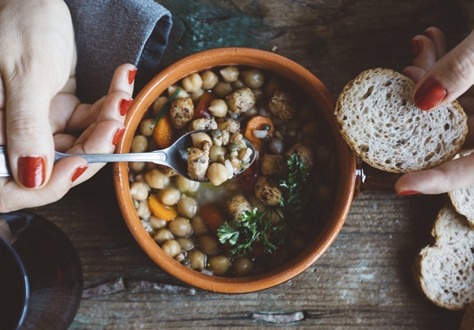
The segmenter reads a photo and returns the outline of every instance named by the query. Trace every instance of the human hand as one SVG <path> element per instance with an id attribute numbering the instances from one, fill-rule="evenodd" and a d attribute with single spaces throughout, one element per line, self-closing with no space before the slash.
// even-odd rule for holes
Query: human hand
<path id="1" fill-rule="evenodd" d="M 54 148 L 53 135 L 48 121 L 51 102 L 56 95 L 62 94 L 64 100 L 68 94 L 73 102 L 79 102 L 74 100 L 76 55 L 73 26 L 68 8 L 62 0 L 36 1 L 0 0 L 0 20 L 2 24 L 0 31 L 0 77 L 1 85 L 0 102 L 2 114 L 6 129 L 6 143 L 8 147 L 8 157 L 13 176 L 20 185 L 29 188 L 38 188 L 49 180 L 54 161 Z"/>
<path id="2" fill-rule="evenodd" d="M 431 27 L 426 30 L 424 35 L 417 35 L 411 40 L 414 54 L 413 65 L 405 68 L 404 73 L 416 82 L 414 94 L 414 100 L 418 107 L 425 111 L 436 111 L 436 107 L 451 101 L 458 99 L 469 117 L 468 122 L 469 132 L 464 147 L 468 148 L 474 146 L 474 91 L 472 87 L 474 83 L 474 31 L 451 51 L 446 53 L 445 37 L 442 31 L 435 27 Z M 439 194 L 460 188 L 474 185 L 474 153 L 473 155 L 449 161 L 437 167 L 427 170 L 405 174 L 395 183 L 395 189 L 399 195 L 422 194 Z"/>
<path id="3" fill-rule="evenodd" d="M 48 127 L 51 132 L 56 150 L 71 153 L 110 153 L 114 151 L 115 145 L 120 139 L 124 132 L 123 122 L 127 111 L 132 102 L 133 84 L 136 71 L 135 65 L 123 64 L 116 70 L 112 79 L 108 94 L 92 105 L 86 104 L 80 104 L 77 98 L 69 94 L 60 93 L 53 97 L 50 109 Z M 82 157 L 67 157 L 55 163 L 49 181 L 39 188 L 35 189 L 24 188 L 11 178 L 0 178 L 0 212 L 8 212 L 22 208 L 39 206 L 57 201 L 69 191 L 69 189 L 85 181 L 106 164 L 88 164 Z M 5 143 L 2 133 L 0 134 L 0 145 Z M 5 129 L 5 123 L 0 123 L 0 131 Z M 76 132 L 82 132 L 80 136 L 76 138 Z"/>

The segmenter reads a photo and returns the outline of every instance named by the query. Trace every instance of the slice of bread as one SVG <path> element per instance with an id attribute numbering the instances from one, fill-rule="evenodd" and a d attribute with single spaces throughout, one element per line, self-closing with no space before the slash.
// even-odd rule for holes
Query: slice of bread
<path id="1" fill-rule="evenodd" d="M 427 298 L 440 307 L 452 310 L 464 310 L 470 302 L 474 302 L 474 230 L 469 227 L 463 216 L 458 213 L 452 207 L 448 206 L 441 209 L 438 214 L 431 234 L 435 240 L 434 245 L 427 246 L 421 250 L 414 264 L 413 270 L 416 283 Z"/>
<path id="2" fill-rule="evenodd" d="M 453 206 L 457 212 L 465 216 L 470 226 L 474 229 L 474 186 L 469 186 L 471 187 L 467 187 L 448 192 L 449 197 Z M 458 154 L 453 158 L 457 158 L 467 156 L 473 153 L 474 150 L 470 150 Z"/>
<path id="3" fill-rule="evenodd" d="M 393 70 L 385 68 L 375 68 L 364 71 L 344 87 L 338 98 L 335 113 L 337 124 L 342 135 L 353 151 L 365 162 L 371 166 L 386 172 L 403 173 L 430 168 L 449 160 L 459 151 L 465 140 L 467 132 L 467 117 L 459 103 L 455 101 L 430 111 L 423 111 L 416 107 L 412 99 L 414 84 L 411 79 Z"/>

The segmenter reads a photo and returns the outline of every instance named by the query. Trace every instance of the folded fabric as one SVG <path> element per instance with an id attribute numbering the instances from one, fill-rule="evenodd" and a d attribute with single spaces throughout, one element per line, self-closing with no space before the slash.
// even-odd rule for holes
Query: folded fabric
<path id="1" fill-rule="evenodd" d="M 132 63 L 138 67 L 138 72 L 136 78 L 135 91 L 137 91 L 157 73 L 159 63 L 165 50 L 172 25 L 171 15 L 168 10 L 153 0 L 65 0 L 70 9 L 75 31 L 78 59 L 76 71 L 77 83 L 77 94 L 82 102 L 93 103 L 106 94 L 114 71 L 121 63 Z"/>

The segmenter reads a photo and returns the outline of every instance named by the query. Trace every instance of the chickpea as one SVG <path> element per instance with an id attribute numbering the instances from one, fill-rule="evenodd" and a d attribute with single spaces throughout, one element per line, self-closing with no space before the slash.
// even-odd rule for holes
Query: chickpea
<path id="1" fill-rule="evenodd" d="M 182 88 L 180 88 L 180 91 L 175 95 L 175 99 L 185 98 L 189 97 L 189 95 L 187 91 Z M 170 96 L 174 95 L 176 91 L 179 87 L 180 86 L 175 85 L 171 85 L 173 86 L 168 87 L 168 93 Z"/>
<path id="2" fill-rule="evenodd" d="M 197 181 L 190 180 L 180 175 L 178 175 L 175 180 L 176 185 L 179 190 L 183 193 L 192 193 L 197 191 L 200 185 L 201 184 Z"/>
<path id="3" fill-rule="evenodd" d="M 162 228 L 157 231 L 153 237 L 154 240 L 159 244 L 161 244 L 165 242 L 174 238 L 173 234 L 167 229 L 166 228 Z"/>
<path id="4" fill-rule="evenodd" d="M 160 219 L 153 215 L 151 215 L 149 219 L 150 226 L 154 229 L 160 229 L 166 227 L 167 223 L 167 221 L 162 219 Z"/>
<path id="5" fill-rule="evenodd" d="M 145 181 L 151 188 L 156 189 L 162 189 L 169 185 L 169 177 L 168 177 L 158 170 L 158 169 L 155 168 L 145 173 L 144 176 Z"/>
<path id="6" fill-rule="evenodd" d="M 226 166 L 220 163 L 212 163 L 208 168 L 207 173 L 207 177 L 211 183 L 215 186 L 219 186 L 220 185 L 224 182 L 228 180 L 228 174 Z"/>
<path id="7" fill-rule="evenodd" d="M 202 80 L 201 76 L 198 73 L 194 73 L 190 75 L 184 78 L 183 77 L 182 83 L 183 89 L 190 93 L 192 93 L 198 91 L 202 86 Z"/>
<path id="8" fill-rule="evenodd" d="M 182 195 L 180 199 L 177 204 L 177 209 L 179 213 L 183 216 L 187 218 L 191 218 L 194 217 L 197 211 L 197 202 L 194 198 L 186 196 L 187 195 Z"/>
<path id="9" fill-rule="evenodd" d="M 130 191 L 132 198 L 139 201 L 143 201 L 147 199 L 149 192 L 148 186 L 145 183 L 137 181 L 137 182 L 132 183 L 131 188 L 130 186 Z"/>
<path id="10" fill-rule="evenodd" d="M 191 219 L 191 224 L 193 231 L 196 235 L 202 235 L 208 233 L 209 231 L 208 227 L 204 219 L 200 216 L 196 216 Z"/>
<path id="11" fill-rule="evenodd" d="M 181 192 L 176 188 L 172 187 L 166 187 L 158 192 L 158 196 L 159 198 L 163 203 L 164 204 L 169 206 L 176 205 L 179 200 L 181 196 Z"/>
<path id="12" fill-rule="evenodd" d="M 202 83 L 202 88 L 207 89 L 213 89 L 218 81 L 218 76 L 213 72 L 209 70 L 206 70 L 208 71 L 204 71 L 201 75 Z"/>
<path id="13" fill-rule="evenodd" d="M 191 250 L 193 251 L 189 251 L 188 256 L 190 263 L 190 267 L 195 270 L 204 270 L 206 266 L 207 260 L 207 256 L 202 252 L 198 250 Z"/>
<path id="14" fill-rule="evenodd" d="M 136 207 L 137 215 L 142 219 L 147 219 L 151 216 L 151 212 L 148 206 L 147 201 L 139 201 L 138 204 L 137 209 Z"/>
<path id="15" fill-rule="evenodd" d="M 210 161 L 213 162 L 224 162 L 225 158 L 225 155 L 227 151 L 225 147 L 221 146 L 215 146 L 215 145 L 210 148 L 210 155 L 209 153 Z"/>
<path id="16" fill-rule="evenodd" d="M 263 86 L 265 78 L 264 79 L 264 75 L 261 70 L 251 69 L 242 72 L 241 75 L 243 82 L 249 87 L 253 89 L 255 88 L 259 88 Z"/>
<path id="17" fill-rule="evenodd" d="M 130 162 L 129 164 L 129 168 L 133 171 L 137 173 L 138 173 L 142 172 L 145 168 L 146 167 L 146 163 L 144 162 Z"/>
<path id="18" fill-rule="evenodd" d="M 234 272 L 237 276 L 245 276 L 251 274 L 253 270 L 253 262 L 249 259 L 245 257 L 240 257 L 233 262 L 232 268 Z"/>
<path id="19" fill-rule="evenodd" d="M 131 148 L 131 152 L 144 152 L 147 150 L 148 146 L 148 139 L 143 135 L 135 135 L 132 141 Z"/>
<path id="20" fill-rule="evenodd" d="M 160 96 L 154 101 L 152 106 L 153 110 L 153 115 L 157 115 L 158 113 L 168 101 L 168 97 L 162 96 Z"/>
<path id="21" fill-rule="evenodd" d="M 196 91 L 191 94 L 191 99 L 196 102 L 200 101 L 199 100 L 203 95 L 205 91 L 204 89 L 200 88 L 200 89 Z"/>
<path id="22" fill-rule="evenodd" d="M 227 273 L 232 264 L 228 257 L 222 256 L 216 256 L 209 259 L 209 266 L 215 275 L 223 275 Z"/>
<path id="23" fill-rule="evenodd" d="M 252 107 L 242 114 L 246 117 L 244 118 L 251 118 L 257 115 L 258 115 L 258 110 L 256 106 L 254 106 Z"/>
<path id="24" fill-rule="evenodd" d="M 194 241 L 190 238 L 182 237 L 178 238 L 177 239 L 177 240 L 181 247 L 183 251 L 189 251 L 193 249 L 194 249 L 195 245 Z"/>
<path id="25" fill-rule="evenodd" d="M 239 79 L 235 81 L 231 83 L 231 84 L 234 89 L 238 89 L 246 86 L 246 84 L 241 80 Z"/>
<path id="26" fill-rule="evenodd" d="M 206 133 L 202 132 L 199 132 L 191 134 L 192 143 L 194 147 L 199 148 L 201 148 L 204 141 L 208 141 L 211 146 L 212 146 L 212 140 L 210 136 Z"/>
<path id="27" fill-rule="evenodd" d="M 139 128 L 140 132 L 142 135 L 147 137 L 152 136 L 154 129 L 155 126 L 153 125 L 154 121 L 154 118 L 146 118 L 140 122 Z"/>
<path id="28" fill-rule="evenodd" d="M 176 218 L 170 222 L 168 227 L 170 232 L 175 236 L 180 237 L 188 237 L 192 235 L 192 227 L 189 220 L 183 217 L 178 217 Z"/>
<path id="29" fill-rule="evenodd" d="M 161 247 L 166 254 L 171 257 L 174 257 L 180 254 L 181 252 L 181 247 L 179 243 L 176 240 L 172 239 L 163 243 Z"/>
<path id="30" fill-rule="evenodd" d="M 214 93 L 220 97 L 224 97 L 230 94 L 233 90 L 233 89 L 230 83 L 219 81 L 214 88 Z"/>
<path id="31" fill-rule="evenodd" d="M 233 66 L 227 66 L 219 70 L 219 72 L 225 82 L 230 83 L 237 81 L 237 80 L 239 77 L 239 70 L 237 67 Z"/>
<path id="32" fill-rule="evenodd" d="M 225 117 L 227 113 L 228 109 L 227 103 L 222 99 L 215 99 L 213 100 L 212 100 L 208 109 L 214 117 Z"/>
<path id="33" fill-rule="evenodd" d="M 206 254 L 210 256 L 214 256 L 218 254 L 220 245 L 216 238 L 215 238 L 210 235 L 205 235 L 198 238 L 198 245 L 201 250 Z"/>

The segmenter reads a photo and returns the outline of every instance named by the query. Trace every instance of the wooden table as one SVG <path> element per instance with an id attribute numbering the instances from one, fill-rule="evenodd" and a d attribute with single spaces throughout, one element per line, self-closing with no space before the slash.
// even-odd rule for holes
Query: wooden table
<path id="1" fill-rule="evenodd" d="M 431 224 L 445 197 L 437 196 L 397 197 L 393 191 L 366 191 L 356 198 L 341 233 L 325 255 L 303 274 L 284 284 L 258 293 L 235 295 L 217 294 L 189 288 L 168 275 L 150 261 L 127 230 L 115 200 L 110 168 L 106 168 L 94 179 L 73 191 L 58 203 L 33 210 L 55 223 L 68 235 L 78 251 L 83 266 L 85 295 L 71 329 L 160 329 L 175 328 L 280 327 L 331 329 L 339 328 L 458 329 L 461 314 L 440 309 L 430 303 L 417 291 L 411 277 L 411 264 L 418 250 L 428 243 Z M 411 62 L 409 39 L 432 24 L 444 29 L 448 37 L 448 46 L 452 47 L 471 30 L 470 5 L 464 1 L 424 0 L 397 1 L 381 0 L 298 0 L 286 1 L 266 0 L 212 1 L 160 0 L 174 15 L 175 26 L 170 46 L 163 65 L 202 49 L 224 46 L 245 46 L 271 50 L 297 61 L 318 76 L 335 96 L 347 82 L 364 69 L 377 66 L 385 66 L 400 70 Z M 93 287 L 104 284 L 115 292 L 107 294 L 94 293 Z M 163 284 L 137 290 L 136 283 Z"/>

